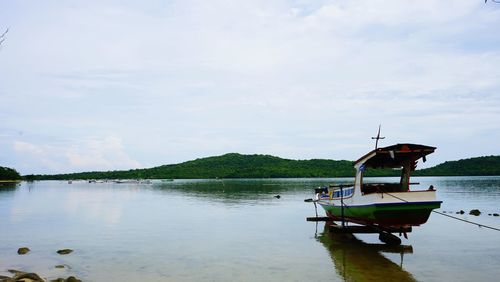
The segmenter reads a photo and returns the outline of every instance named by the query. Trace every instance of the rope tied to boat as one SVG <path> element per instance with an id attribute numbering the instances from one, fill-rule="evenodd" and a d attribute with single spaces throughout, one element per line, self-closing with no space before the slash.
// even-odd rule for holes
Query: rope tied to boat
<path id="1" fill-rule="evenodd" d="M 471 224 L 479 226 L 477 227 L 482 227 L 497 231 L 500 231 L 500 228 L 498 228 L 486 225 L 471 221 L 460 218 L 447 214 L 433 210 L 432 211 L 432 212 L 438 214 L 454 219 L 465 222 Z M 401 198 L 391 194 L 390 193 L 381 191 L 382 194 L 386 194 L 392 197 L 407 203 L 409 203 L 409 202 Z"/>

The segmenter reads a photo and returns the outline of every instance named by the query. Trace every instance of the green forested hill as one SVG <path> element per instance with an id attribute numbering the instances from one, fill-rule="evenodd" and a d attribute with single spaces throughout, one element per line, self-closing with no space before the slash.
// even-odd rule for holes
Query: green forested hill
<path id="1" fill-rule="evenodd" d="M 413 175 L 432 176 L 479 176 L 496 175 L 500 175 L 500 156 L 486 156 L 482 157 L 478 157 L 466 159 L 462 159 L 457 161 L 448 161 L 433 167 L 416 171 Z"/>
<path id="2" fill-rule="evenodd" d="M 0 166 L 0 180 L 20 180 L 21 178 L 20 174 L 15 170 L 11 168 L 5 167 Z"/>
<path id="3" fill-rule="evenodd" d="M 54 175 L 30 175 L 25 177 L 29 179 L 52 179 L 56 180 L 61 179 L 130 179 L 134 178 L 151 179 L 166 179 L 171 178 L 182 179 L 199 178 L 197 179 L 210 178 L 276 178 L 299 177 L 330 177 L 353 176 L 355 172 L 351 162 L 343 160 L 339 161 L 318 159 L 310 160 L 294 160 L 284 159 L 268 155 L 244 155 L 235 153 L 231 153 L 220 156 L 202 158 L 178 164 L 165 165 L 147 169 L 136 169 L 125 171 L 89 172 Z"/>
<path id="4" fill-rule="evenodd" d="M 352 161 L 342 160 L 337 161 L 323 159 L 301 160 L 291 160 L 268 155 L 245 155 L 234 153 L 219 156 L 202 158 L 178 164 L 166 165 L 145 169 L 136 169 L 124 171 L 88 172 L 53 175 L 29 175 L 24 178 L 37 180 L 46 179 L 58 180 L 77 179 L 167 179 L 171 178 L 180 179 L 234 178 L 268 178 L 333 177 L 353 177 L 355 172 Z M 500 175 L 500 156 L 492 156 L 447 162 L 431 168 L 415 171 L 413 175 L 418 176 L 445 176 L 468 175 Z M 400 172 L 392 170 L 372 170 L 368 169 L 364 176 L 398 176 Z"/>

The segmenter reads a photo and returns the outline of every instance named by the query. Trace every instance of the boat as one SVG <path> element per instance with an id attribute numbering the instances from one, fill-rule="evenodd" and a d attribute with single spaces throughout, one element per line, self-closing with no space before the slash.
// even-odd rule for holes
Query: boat
<path id="1" fill-rule="evenodd" d="M 154 183 L 150 180 L 148 179 L 118 179 L 120 180 L 115 180 L 112 182 L 119 184 L 150 184 Z"/>
<path id="2" fill-rule="evenodd" d="M 319 204 L 325 211 L 327 216 L 334 221 L 342 221 L 342 227 L 346 221 L 355 223 L 381 230 L 411 230 L 411 226 L 418 226 L 427 222 L 432 210 L 440 208 L 442 202 L 436 199 L 436 190 L 433 186 L 420 190 L 409 189 L 412 185 L 419 184 L 410 182 L 411 173 L 416 169 L 417 161 L 421 159 L 425 162 L 426 156 L 434 152 L 436 148 L 424 145 L 404 143 L 380 148 L 376 148 L 354 162 L 354 167 L 356 171 L 354 183 L 345 185 L 333 185 L 316 189 L 316 195 L 314 202 Z M 365 182 L 363 176 L 365 171 L 374 169 L 401 170 L 401 175 L 399 183 L 373 183 Z"/>

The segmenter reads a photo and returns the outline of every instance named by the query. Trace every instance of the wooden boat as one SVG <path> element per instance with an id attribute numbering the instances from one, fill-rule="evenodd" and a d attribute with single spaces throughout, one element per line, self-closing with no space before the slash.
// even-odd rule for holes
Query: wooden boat
<path id="1" fill-rule="evenodd" d="M 375 149 L 354 162 L 356 173 L 353 185 L 334 185 L 317 189 L 315 202 L 319 203 L 326 212 L 327 216 L 334 220 L 351 222 L 388 229 L 416 226 L 423 224 L 427 221 L 433 209 L 439 208 L 442 202 L 436 199 L 436 192 L 432 184 L 427 190 L 411 190 L 410 174 L 415 170 L 418 159 L 426 160 L 426 156 L 434 152 L 436 148 L 428 146 L 415 144 L 397 144 L 391 146 Z M 364 183 L 363 174 L 368 169 L 401 169 L 400 183 Z"/>

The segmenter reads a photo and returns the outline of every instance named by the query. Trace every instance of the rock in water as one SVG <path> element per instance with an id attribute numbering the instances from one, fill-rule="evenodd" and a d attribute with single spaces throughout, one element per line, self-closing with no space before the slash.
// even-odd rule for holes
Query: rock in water
<path id="1" fill-rule="evenodd" d="M 62 250 L 58 250 L 57 253 L 61 255 L 65 255 L 70 253 L 74 251 L 70 249 L 60 249 Z"/>
<path id="2" fill-rule="evenodd" d="M 469 212 L 470 215 L 478 216 L 482 213 L 477 209 L 474 209 Z"/>
<path id="3" fill-rule="evenodd" d="M 17 274 L 13 277 L 15 280 L 16 281 L 29 281 L 42 282 L 46 282 L 40 276 L 35 273 L 19 273 L 21 274 Z"/>
<path id="4" fill-rule="evenodd" d="M 497 213 L 493 213 L 493 216 L 499 216 L 499 214 Z"/>
<path id="5" fill-rule="evenodd" d="M 12 278 L 7 276 L 0 275 L 0 281 L 3 282 L 14 282 L 16 281 Z"/>
<path id="6" fill-rule="evenodd" d="M 58 278 L 50 281 L 53 282 L 81 282 L 83 281 L 73 276 L 71 276 L 65 279 L 63 278 Z"/>
<path id="7" fill-rule="evenodd" d="M 22 247 L 18 249 L 18 253 L 19 255 L 23 255 L 29 252 L 31 250 L 27 247 Z"/>

